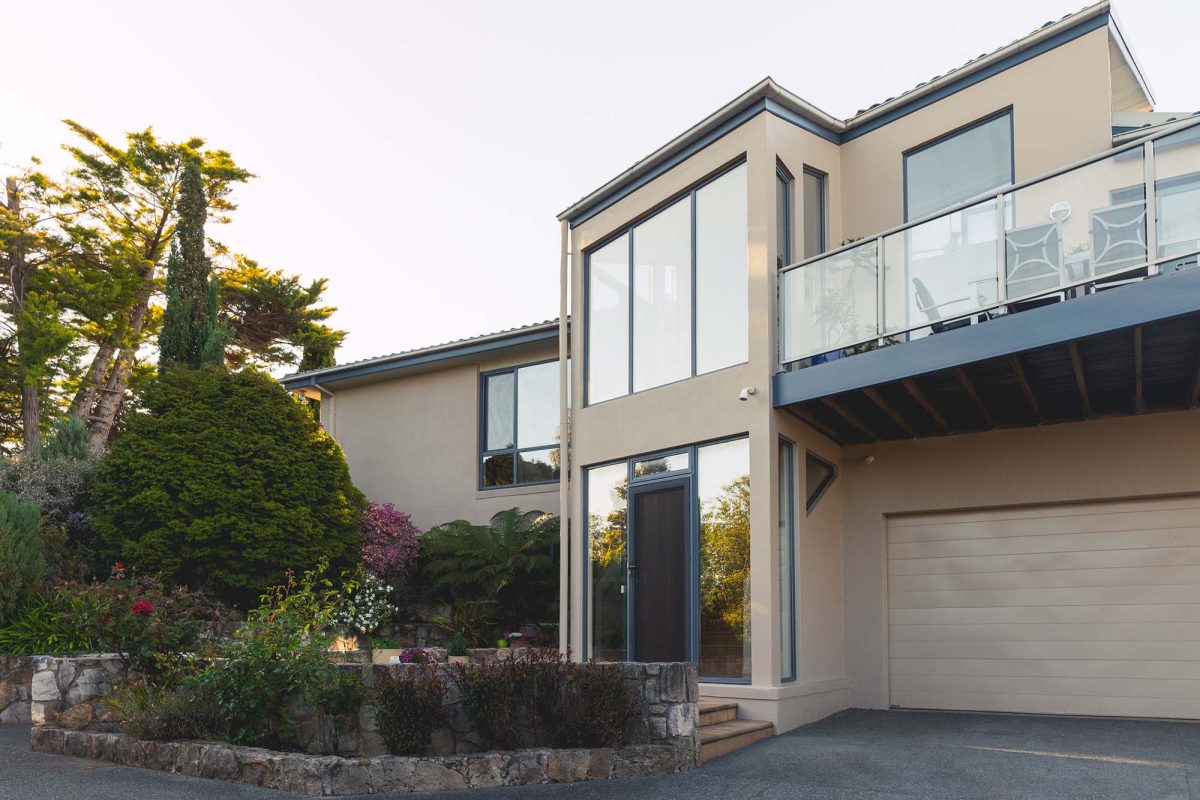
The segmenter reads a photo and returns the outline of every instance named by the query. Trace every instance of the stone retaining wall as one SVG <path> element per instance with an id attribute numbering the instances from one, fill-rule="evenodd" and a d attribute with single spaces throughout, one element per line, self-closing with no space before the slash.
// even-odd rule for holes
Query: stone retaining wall
<path id="1" fill-rule="evenodd" d="M 634 697 L 639 716 L 634 722 L 630 741 L 640 744 L 661 744 L 695 754 L 699 753 L 698 681 L 696 665 L 685 663 L 623 663 L 618 665 Z M 298 745 L 309 754 L 332 753 L 346 757 L 372 757 L 386 754 L 387 750 L 376 723 L 372 695 L 373 677 L 381 671 L 396 668 L 378 665 L 368 667 L 345 665 L 340 668 L 362 671 L 366 688 L 364 703 L 357 713 L 340 717 L 336 726 L 322 725 L 312 712 L 296 705 L 291 706 Z M 438 665 L 448 688 L 444 702 L 447 724 L 433 733 L 431 752 L 441 755 L 478 753 L 486 750 L 488 744 L 476 729 L 462 707 L 458 690 L 450 676 L 452 666 Z M 494 651 L 473 651 L 472 656 L 475 661 L 493 658 Z M 403 669 L 420 668 L 413 666 L 399 666 Z M 521 651 L 517 650 L 514 655 L 519 658 Z"/>
<path id="2" fill-rule="evenodd" d="M 69 730 L 49 725 L 32 728 L 31 747 L 35 751 L 96 759 L 114 763 L 198 777 L 231 781 L 310 796 L 322 796 L 526 785 L 669 774 L 694 768 L 696 754 L 668 745 L 642 744 L 619 748 L 553 750 L 541 749 L 448 756 L 350 758 L 286 753 L 208 742 L 145 742 L 123 734 Z"/>
<path id="3" fill-rule="evenodd" d="M 112 711 L 104 707 L 100 699 L 111 693 L 114 688 L 128 681 L 121 659 L 115 653 L 72 657 L 30 656 L 0 656 L 0 723 L 34 724 L 38 725 L 56 722 L 68 727 L 81 728 L 96 724 L 111 724 L 117 721 Z"/>

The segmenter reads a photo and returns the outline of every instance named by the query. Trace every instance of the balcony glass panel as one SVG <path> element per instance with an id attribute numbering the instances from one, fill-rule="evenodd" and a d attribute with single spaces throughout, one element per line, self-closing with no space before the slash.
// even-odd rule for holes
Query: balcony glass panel
<path id="1" fill-rule="evenodd" d="M 1197 253 L 1200 249 L 1200 126 L 1189 128 L 1156 141 L 1154 146 L 1155 188 L 1157 219 L 1157 254 L 1159 258 L 1173 257 L 1171 261 L 1164 262 L 1161 267 L 1164 274 L 1197 267 Z"/>
<path id="2" fill-rule="evenodd" d="M 1023 188 L 1012 194 L 1012 215 L 1005 228 L 1007 296 L 1011 300 L 1052 292 L 1059 287 L 1105 276 L 1144 263 L 1147 259 L 1143 150 L 1133 149 Z"/>
<path id="3" fill-rule="evenodd" d="M 877 242 L 872 240 L 860 245 L 786 272 L 781 276 L 780 291 L 783 308 L 783 353 L 785 362 L 812 355 L 832 352 L 877 334 Z"/>
<path id="4" fill-rule="evenodd" d="M 884 240 L 884 332 L 895 332 L 926 325 L 939 326 L 995 303 L 997 298 L 997 201 L 990 199 L 888 236 Z"/>

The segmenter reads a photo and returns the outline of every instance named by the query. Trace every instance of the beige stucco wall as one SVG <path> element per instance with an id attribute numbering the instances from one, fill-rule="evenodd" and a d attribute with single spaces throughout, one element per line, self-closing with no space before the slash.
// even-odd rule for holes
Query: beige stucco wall
<path id="1" fill-rule="evenodd" d="M 887 603 L 885 546 L 886 515 L 893 514 L 1180 494 L 1200 492 L 1200 411 L 1185 411 L 846 448 L 842 455 L 846 664 L 851 681 L 854 707 L 887 707 Z"/>
<path id="2" fill-rule="evenodd" d="M 1108 30 L 1101 28 L 852 140 L 842 146 L 843 183 L 840 209 L 845 237 L 866 237 L 903 223 L 903 153 L 990 114 L 1011 106 L 1013 115 L 1016 181 L 1028 179 L 1111 148 L 1111 114 Z"/>
<path id="3" fill-rule="evenodd" d="M 344 449 L 354 483 L 374 502 L 392 502 L 398 509 L 411 514 L 416 524 L 423 529 L 462 517 L 476 523 L 486 522 L 493 513 L 516 506 L 526 510 L 558 511 L 558 484 L 535 487 L 480 490 L 477 486 L 479 395 L 479 372 L 557 357 L 556 341 L 501 353 L 480 362 L 462 363 L 347 388 L 332 386 L 334 400 L 323 402 L 325 424 Z"/>

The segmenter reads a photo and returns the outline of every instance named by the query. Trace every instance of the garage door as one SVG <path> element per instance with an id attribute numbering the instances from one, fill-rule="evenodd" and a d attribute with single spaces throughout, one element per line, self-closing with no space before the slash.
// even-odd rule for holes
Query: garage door
<path id="1" fill-rule="evenodd" d="M 1098 715 L 1200 718 L 1200 496 L 892 517 L 888 522 L 889 650 L 891 703 L 897 707 Z"/>

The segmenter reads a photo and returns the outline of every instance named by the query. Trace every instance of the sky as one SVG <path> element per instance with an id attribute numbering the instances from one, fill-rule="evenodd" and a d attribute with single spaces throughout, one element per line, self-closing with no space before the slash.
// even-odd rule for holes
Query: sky
<path id="1" fill-rule="evenodd" d="M 165 139 L 201 136 L 259 176 L 235 193 L 235 221 L 208 233 L 269 268 L 329 279 L 328 301 L 339 308 L 331 323 L 349 332 L 339 363 L 550 319 L 558 314 L 559 212 L 767 76 L 839 118 L 896 94 L 1081 7 L 1083 0 L 920 0 L 677 2 L 343 2 L 211 0 L 201 3 L 1 0 L 0 167 L 10 171 L 38 155 L 52 172 L 65 167 L 63 118 L 72 118 L 112 139 L 151 126 Z M 1117 17 L 1163 111 L 1200 111 L 1195 54 L 1200 4 L 1194 0 L 1116 0 Z"/>

